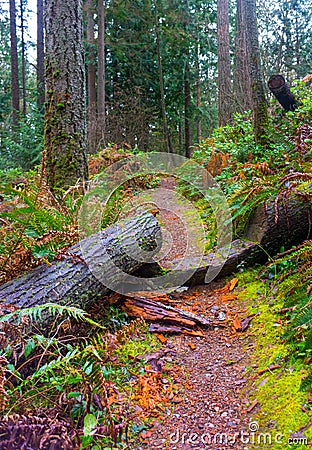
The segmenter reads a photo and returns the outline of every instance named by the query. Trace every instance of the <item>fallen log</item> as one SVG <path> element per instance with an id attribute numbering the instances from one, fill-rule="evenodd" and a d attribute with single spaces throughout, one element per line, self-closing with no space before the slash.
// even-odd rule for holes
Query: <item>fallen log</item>
<path id="1" fill-rule="evenodd" d="M 270 90 L 274 95 L 283 108 L 287 111 L 294 111 L 297 107 L 297 103 L 296 99 L 294 95 L 291 91 L 289 86 L 286 82 L 284 77 L 281 75 L 272 75 L 268 81 L 268 86 Z"/>
<path id="2" fill-rule="evenodd" d="M 266 206 L 259 206 L 250 221 L 245 238 L 234 241 L 225 261 L 218 254 L 211 253 L 203 257 L 200 267 L 195 268 L 191 260 L 177 261 L 179 268 L 175 268 L 175 261 L 171 261 L 172 272 L 168 288 L 179 286 L 179 278 L 188 279 L 186 284 L 191 285 L 208 283 L 212 278 L 227 276 L 237 269 L 240 265 L 247 266 L 265 262 L 267 258 L 279 252 L 282 245 L 286 249 L 309 238 L 311 234 L 311 203 L 299 201 L 296 197 L 290 197 L 285 204 L 273 201 Z M 36 268 L 22 276 L 7 283 L 0 287 L 0 301 L 19 307 L 29 307 L 50 302 L 87 309 L 94 302 L 98 300 L 108 304 L 110 298 L 104 296 L 110 291 L 90 270 L 82 255 L 80 244 L 74 246 L 68 251 L 63 260 L 53 262 L 51 266 L 44 265 Z M 131 257 L 139 245 L 147 251 L 151 251 L 157 248 L 160 227 L 155 217 L 149 213 L 142 216 L 124 221 L 122 225 L 115 225 L 83 241 L 88 259 L 93 261 L 95 267 L 100 267 L 106 278 L 114 279 L 115 284 L 123 283 L 124 279 L 118 280 L 118 277 L 111 268 L 111 264 L 137 276 L 151 277 L 151 289 L 154 279 L 157 292 L 157 280 L 154 263 L 146 264 Z M 149 320 L 164 323 L 163 328 L 168 323 L 172 327 L 188 330 L 209 326 L 209 322 L 166 305 L 158 305 L 158 310 L 151 301 L 138 304 L 139 300 L 131 298 L 127 301 L 133 313 Z M 131 286 L 125 284 L 125 294 L 131 291 Z M 207 281 L 208 268 L 210 275 Z"/>
<path id="3" fill-rule="evenodd" d="M 147 251 L 155 250 L 160 231 L 160 227 L 155 217 L 151 214 L 146 214 L 126 221 L 121 224 L 117 224 L 85 239 L 68 250 L 61 260 L 56 260 L 50 266 L 45 264 L 34 269 L 20 277 L 0 286 L 0 301 L 22 308 L 53 302 L 61 305 L 74 306 L 84 309 L 88 308 L 90 304 L 101 298 L 110 291 L 90 270 L 85 260 L 92 260 L 95 267 L 100 267 L 103 274 L 103 279 L 110 279 L 110 284 L 121 282 L 111 266 L 111 262 L 119 268 L 128 273 L 132 273 L 145 263 L 130 256 L 137 253 L 138 247 Z M 81 247 L 83 243 L 84 253 L 82 254 Z"/>
<path id="4" fill-rule="evenodd" d="M 237 239 L 231 243 L 231 247 L 225 260 L 216 253 L 209 253 L 203 257 L 200 266 L 194 270 L 194 261 L 190 258 L 182 260 L 173 260 L 165 267 L 173 270 L 177 267 L 179 268 L 173 273 L 171 281 L 173 286 L 176 285 L 179 279 L 187 279 L 186 285 L 191 286 L 208 283 L 213 279 L 227 276 L 234 272 L 239 267 L 247 267 L 265 263 L 269 258 L 274 256 L 281 251 L 281 248 L 288 249 L 312 237 L 311 222 L 312 224 L 312 207 L 311 203 L 299 200 L 296 196 L 291 196 L 285 201 L 276 202 L 274 199 L 265 205 L 260 205 L 255 211 L 250 220 L 243 239 Z M 223 253 L 221 248 L 218 253 Z"/>

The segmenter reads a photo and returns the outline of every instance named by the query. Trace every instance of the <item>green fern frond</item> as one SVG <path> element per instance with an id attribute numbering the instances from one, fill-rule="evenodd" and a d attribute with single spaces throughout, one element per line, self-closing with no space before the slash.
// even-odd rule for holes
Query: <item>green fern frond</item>
<path id="1" fill-rule="evenodd" d="M 87 313 L 83 310 L 79 308 L 73 306 L 69 306 L 61 305 L 54 303 L 46 303 L 42 305 L 37 305 L 33 307 L 20 309 L 8 314 L 4 315 L 0 318 L 0 322 L 8 322 L 15 319 L 19 324 L 23 316 L 29 317 L 33 321 L 37 321 L 41 319 L 43 312 L 47 312 L 51 317 L 62 316 L 66 315 L 70 318 L 74 318 L 76 320 L 80 320 L 88 323 L 99 328 L 103 329 L 106 328 L 91 319 Z"/>

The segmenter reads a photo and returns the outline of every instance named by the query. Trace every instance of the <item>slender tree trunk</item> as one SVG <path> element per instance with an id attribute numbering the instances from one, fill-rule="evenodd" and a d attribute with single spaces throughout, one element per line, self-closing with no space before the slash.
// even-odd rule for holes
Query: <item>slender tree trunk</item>
<path id="1" fill-rule="evenodd" d="M 15 0 L 10 0 L 10 39 L 11 45 L 10 49 L 11 61 L 11 79 L 12 113 L 12 119 L 13 127 L 16 127 L 18 124 L 18 120 L 20 109 L 19 83 L 18 64 L 17 42 L 16 25 L 16 9 Z"/>
<path id="2" fill-rule="evenodd" d="M 24 6 L 23 1 L 25 0 L 20 0 L 20 6 L 21 28 L 21 45 L 22 67 L 22 112 L 23 116 L 26 116 L 26 65 L 25 48 L 24 17 Z"/>
<path id="3" fill-rule="evenodd" d="M 186 65 L 184 75 L 184 104 L 185 126 L 185 153 L 186 157 L 190 158 L 191 156 L 192 137 L 191 134 L 191 101 L 190 78 L 190 74 L 189 61 L 186 61 Z"/>
<path id="4" fill-rule="evenodd" d="M 180 154 L 183 150 L 183 117 L 182 108 L 183 107 L 179 106 L 179 122 L 178 126 L 179 140 L 179 148 Z"/>
<path id="5" fill-rule="evenodd" d="M 94 19 L 94 11 L 93 0 L 87 0 L 86 3 L 87 27 L 87 63 L 87 77 L 88 99 L 88 145 L 89 153 L 93 153 L 96 146 L 96 142 L 97 138 L 96 133 L 96 77 L 95 50 L 95 41 L 94 28 L 95 24 Z"/>
<path id="6" fill-rule="evenodd" d="M 45 66 L 46 94 L 44 149 L 44 164 L 43 171 L 46 175 L 48 184 L 52 190 L 59 188 L 65 188 L 78 182 L 84 182 L 88 177 L 88 173 L 86 149 L 86 106 L 84 52 L 83 46 L 82 11 L 82 0 L 46 0 L 44 7 L 45 21 L 45 39 L 46 49 L 45 56 L 46 62 Z"/>
<path id="7" fill-rule="evenodd" d="M 105 13 L 104 0 L 98 0 L 98 104 L 99 124 L 102 131 L 102 137 L 105 141 L 106 125 L 106 120 L 105 113 L 106 115 L 105 94 Z"/>
<path id="8" fill-rule="evenodd" d="M 199 45 L 198 43 L 198 48 L 196 64 L 197 77 L 196 84 L 196 105 L 197 109 L 196 128 L 196 136 L 197 142 L 198 144 L 201 140 L 201 115 L 200 111 L 201 101 L 201 78 L 200 74 L 199 53 Z"/>
<path id="9" fill-rule="evenodd" d="M 185 32 L 184 63 L 184 116 L 185 152 L 186 157 L 191 157 L 192 136 L 191 129 L 191 97 L 190 74 L 190 67 L 189 36 L 188 37 L 189 30 L 189 24 L 190 20 L 189 13 L 189 5 L 188 0 L 184 0 L 184 28 Z"/>
<path id="10" fill-rule="evenodd" d="M 265 147 L 267 143 L 267 134 L 268 118 L 267 103 L 265 95 L 260 58 L 260 53 L 258 36 L 258 32 L 256 12 L 256 5 L 255 0 L 245 0 L 247 33 L 247 41 L 250 57 L 250 68 L 251 88 L 252 94 L 253 114 L 254 130 L 256 143 Z"/>
<path id="11" fill-rule="evenodd" d="M 241 113 L 252 109 L 251 80 L 250 81 L 249 66 L 250 56 L 248 51 L 246 39 L 246 23 L 244 5 L 243 0 L 237 0 L 236 24 L 235 41 L 234 67 L 233 82 L 233 93 L 234 105 L 233 109 L 237 112 Z"/>
<path id="12" fill-rule="evenodd" d="M 37 104 L 40 111 L 44 109 L 45 96 L 44 79 L 44 31 L 43 8 L 43 0 L 37 0 L 37 89 L 38 93 L 37 100 Z"/>
<path id="13" fill-rule="evenodd" d="M 223 126 L 230 122 L 232 115 L 232 99 L 231 76 L 230 53 L 229 30 L 229 13 L 228 0 L 218 0 L 217 9 L 217 25 L 218 47 L 218 104 L 219 126 Z"/>
<path id="14" fill-rule="evenodd" d="M 173 152 L 168 126 L 166 112 L 165 99 L 164 90 L 163 73 L 161 53 L 160 37 L 159 30 L 158 16 L 157 7 L 157 0 L 154 0 L 155 22 L 155 29 L 157 49 L 158 63 L 158 68 L 159 82 L 160 90 L 161 106 L 163 122 L 164 140 L 165 140 L 166 150 L 169 154 Z"/>
<path id="15" fill-rule="evenodd" d="M 196 128 L 197 142 L 200 143 L 201 139 L 201 116 L 200 112 L 201 100 L 201 91 L 200 78 L 198 78 L 196 84 L 196 101 L 197 111 Z"/>

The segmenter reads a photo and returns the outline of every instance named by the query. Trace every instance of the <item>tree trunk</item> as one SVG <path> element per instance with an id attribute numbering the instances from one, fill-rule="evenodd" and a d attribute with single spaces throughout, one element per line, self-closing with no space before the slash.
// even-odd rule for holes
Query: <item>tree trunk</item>
<path id="1" fill-rule="evenodd" d="M 45 63 L 46 98 L 43 169 L 46 174 L 48 183 L 51 189 L 66 188 L 77 183 L 77 181 L 84 182 L 88 177 L 86 145 L 86 105 L 85 82 L 85 70 L 83 56 L 82 0 L 46 0 L 44 5 L 45 25 L 45 42 L 46 46 Z"/>
<path id="2" fill-rule="evenodd" d="M 184 75 L 184 116 L 185 114 L 184 120 L 185 124 L 184 128 L 185 138 L 185 157 L 190 158 L 192 153 L 191 150 L 192 143 L 191 126 L 191 103 L 190 80 L 190 71 L 188 58 L 187 58 Z"/>
<path id="3" fill-rule="evenodd" d="M 184 18 L 184 31 L 185 33 L 183 55 L 184 53 L 184 134 L 185 156 L 189 159 L 191 156 L 192 152 L 191 148 L 192 144 L 191 117 L 191 93 L 190 72 L 190 68 L 189 29 L 190 17 L 189 8 L 189 4 L 188 0 L 184 0 L 183 3 L 184 12 L 183 10 Z"/>
<path id="4" fill-rule="evenodd" d="M 254 130 L 256 143 L 265 147 L 267 143 L 267 134 L 268 120 L 267 103 L 265 95 L 262 73 L 261 67 L 260 52 L 258 36 L 258 32 L 255 0 L 245 0 L 246 23 L 247 39 L 247 44 L 250 57 L 250 67 L 251 89 L 252 94 L 253 116 Z"/>
<path id="5" fill-rule="evenodd" d="M 45 95 L 44 78 L 44 37 L 43 4 L 43 0 L 37 0 L 37 88 L 38 92 L 37 97 L 37 104 L 40 111 L 44 110 Z"/>
<path id="6" fill-rule="evenodd" d="M 195 271 L 193 269 L 195 261 L 188 259 L 183 260 L 183 266 L 179 260 L 170 262 L 165 268 L 172 269 L 179 264 L 179 268 L 172 277 L 171 281 L 173 286 L 175 285 L 175 280 L 183 279 L 187 279 L 187 272 L 191 273 L 186 284 L 191 285 L 205 284 L 216 277 L 222 277 L 227 276 L 236 271 L 239 266 L 252 266 L 258 263 L 263 263 L 267 261 L 268 257 L 272 257 L 281 251 L 282 247 L 288 249 L 312 237 L 311 229 L 312 205 L 307 202 L 301 202 L 295 197 L 291 197 L 288 201 L 288 205 L 281 203 L 276 206 L 274 201 L 268 203 L 267 206 L 262 205 L 257 208 L 250 221 L 244 239 L 238 239 L 232 242 L 230 250 L 225 262 L 220 260 L 219 256 L 213 253 L 209 253 L 203 257 L 201 264 Z M 209 280 L 206 276 L 209 268 Z"/>
<path id="7" fill-rule="evenodd" d="M 18 119 L 20 110 L 20 106 L 19 104 L 20 100 L 19 91 L 19 85 L 18 62 L 17 44 L 16 23 L 16 9 L 15 0 L 10 0 L 10 40 L 11 44 L 10 48 L 11 62 L 11 79 L 12 113 L 12 121 L 14 129 L 18 124 Z"/>
<path id="8" fill-rule="evenodd" d="M 105 87 L 105 15 L 104 0 L 98 0 L 98 112 L 99 128 L 102 132 L 102 140 L 104 137 L 104 142 L 105 144 L 106 126 L 106 122 Z"/>
<path id="9" fill-rule="evenodd" d="M 109 285 L 123 283 L 123 277 L 116 274 L 115 266 L 128 273 L 132 273 L 144 263 L 130 256 L 136 254 L 138 245 L 146 251 L 150 251 L 156 248 L 160 227 L 155 217 L 149 214 L 140 217 L 128 220 L 119 225 L 112 226 L 101 232 L 85 239 L 68 250 L 62 260 L 54 261 L 51 266 L 43 265 L 32 270 L 24 275 L 5 284 L 0 287 L 0 297 L 1 301 L 20 307 L 31 307 L 49 302 L 86 309 L 93 302 L 99 300 L 110 291 L 104 284 L 108 279 Z M 101 268 L 101 273 L 98 278 L 90 270 L 85 260 Z M 111 261 L 114 265 L 113 269 L 109 266 Z M 84 247 L 84 252 L 80 249 Z M 122 285 L 118 288 L 122 290 Z M 103 279 L 103 283 L 99 279 Z"/>
<path id="10" fill-rule="evenodd" d="M 164 137 L 166 149 L 167 153 L 172 153 L 173 151 L 169 132 L 168 127 L 166 111 L 165 100 L 164 88 L 163 73 L 161 53 L 161 47 L 159 31 L 158 15 L 157 6 L 157 0 L 154 0 L 155 20 L 155 29 L 157 49 L 158 65 L 159 85 L 160 91 L 160 95 L 161 107 L 163 123 Z"/>
<path id="11" fill-rule="evenodd" d="M 24 19 L 24 0 L 20 0 L 20 9 L 21 31 L 21 52 L 22 66 L 21 64 L 22 72 L 22 113 L 25 118 L 26 114 L 26 67 L 25 45 L 25 40 Z"/>
<path id="12" fill-rule="evenodd" d="M 246 37 L 246 23 L 244 5 L 243 0 L 237 0 L 236 24 L 235 37 L 234 69 L 233 78 L 233 97 L 234 103 L 233 108 L 237 112 L 242 113 L 252 109 L 252 104 L 251 83 L 249 71 L 249 63 L 250 57 L 247 46 Z"/>
<path id="13" fill-rule="evenodd" d="M 96 65 L 95 42 L 94 28 L 95 24 L 94 17 L 94 11 L 93 0 L 86 0 L 86 7 L 87 29 L 86 31 L 87 47 L 87 80 L 88 102 L 88 128 L 87 132 L 88 150 L 91 154 L 96 151 L 97 141 L 96 110 Z"/>
<path id="14" fill-rule="evenodd" d="M 217 11 L 217 26 L 218 48 L 218 106 L 219 126 L 223 126 L 230 122 L 232 115 L 232 99 L 231 76 L 230 50 L 229 31 L 229 9 L 228 0 L 218 0 Z"/>
<path id="15" fill-rule="evenodd" d="M 289 86 L 282 75 L 272 75 L 268 82 L 268 86 L 270 90 L 274 95 L 278 101 L 286 111 L 293 111 L 297 108 L 297 103 L 295 97 L 290 90 Z"/>
<path id="16" fill-rule="evenodd" d="M 200 59 L 200 48 L 199 37 L 198 39 L 197 47 L 196 64 L 196 70 L 197 74 L 196 85 L 196 106 L 197 110 L 196 125 L 196 137 L 197 143 L 200 143 L 201 139 L 201 113 L 200 109 L 201 105 L 201 82 Z"/>

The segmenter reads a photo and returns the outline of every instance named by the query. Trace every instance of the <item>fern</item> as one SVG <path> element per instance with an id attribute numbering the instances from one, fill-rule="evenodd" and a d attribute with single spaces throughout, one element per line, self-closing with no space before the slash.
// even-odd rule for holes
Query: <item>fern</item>
<path id="1" fill-rule="evenodd" d="M 20 309 L 7 314 L 0 317 L 0 322 L 7 322 L 15 319 L 19 325 L 21 322 L 22 318 L 28 317 L 32 322 L 39 321 L 42 317 L 43 312 L 48 313 L 52 317 L 60 316 L 60 317 L 65 315 L 76 320 L 80 320 L 88 323 L 92 325 L 103 329 L 104 327 L 91 319 L 87 313 L 83 310 L 79 308 L 72 306 L 61 305 L 54 303 L 49 302 L 42 305 L 37 305 L 33 307 Z"/>

